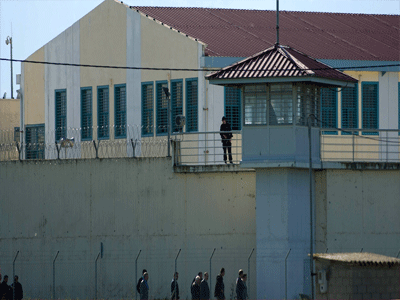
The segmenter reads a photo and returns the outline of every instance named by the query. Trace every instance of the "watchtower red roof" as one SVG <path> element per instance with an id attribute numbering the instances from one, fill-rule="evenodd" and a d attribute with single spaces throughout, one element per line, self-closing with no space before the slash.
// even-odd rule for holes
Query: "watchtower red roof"
<path id="1" fill-rule="evenodd" d="M 276 45 L 274 46 L 243 60 L 206 76 L 207 79 L 230 79 L 261 78 L 271 78 L 312 77 L 317 78 L 351 82 L 355 83 L 357 80 L 310 57 L 288 46 Z"/>

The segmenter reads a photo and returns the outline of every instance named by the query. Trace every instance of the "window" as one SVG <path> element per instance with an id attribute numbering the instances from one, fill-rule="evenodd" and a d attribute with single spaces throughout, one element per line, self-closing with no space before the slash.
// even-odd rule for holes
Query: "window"
<path id="1" fill-rule="evenodd" d="M 319 102 L 320 96 L 320 89 L 316 86 L 309 84 L 297 84 L 296 113 L 296 124 L 299 125 L 308 126 L 309 115 L 316 116 L 311 118 L 311 126 L 318 126 L 320 117 L 320 100 Z"/>
<path id="2" fill-rule="evenodd" d="M 153 97 L 154 99 L 153 83 L 145 82 L 147 83 L 142 83 L 142 136 L 149 136 L 153 135 L 154 131 L 153 130 Z"/>
<path id="3" fill-rule="evenodd" d="M 358 128 L 358 89 L 357 85 L 353 87 L 342 88 L 341 93 L 341 126 L 343 129 L 350 128 L 354 128 L 354 129 Z M 342 131 L 342 134 L 350 134 L 350 132 Z"/>
<path id="4" fill-rule="evenodd" d="M 171 121 L 172 127 L 172 132 L 177 132 L 182 131 L 182 127 L 177 125 L 176 122 L 176 117 L 183 114 L 183 84 L 182 80 L 172 80 L 171 83 L 171 113 L 172 117 Z"/>
<path id="5" fill-rule="evenodd" d="M 115 120 L 115 138 L 126 138 L 127 127 L 126 116 L 126 87 L 125 83 L 120 85 L 115 85 L 114 92 L 114 98 Z"/>
<path id="6" fill-rule="evenodd" d="M 262 84 L 260 85 L 246 85 L 244 89 L 244 111 L 245 125 L 267 125 L 267 84 Z"/>
<path id="7" fill-rule="evenodd" d="M 270 84 L 270 88 L 269 119 L 269 125 L 284 125 L 293 124 L 293 106 L 292 83 L 288 84 Z"/>
<path id="8" fill-rule="evenodd" d="M 378 122 L 378 82 L 362 82 L 362 129 L 379 129 Z M 363 132 L 363 134 L 378 134 L 378 132 Z"/>
<path id="9" fill-rule="evenodd" d="M 97 119 L 98 127 L 98 139 L 108 139 L 109 137 L 109 87 L 107 86 L 101 86 L 97 87 L 97 97 L 98 117 L 98 121 Z"/>
<path id="10" fill-rule="evenodd" d="M 156 85 L 156 124 L 157 128 L 156 133 L 159 134 L 166 134 L 167 132 L 167 120 L 168 104 L 168 100 L 164 91 L 163 88 L 168 88 L 168 84 L 167 80 L 162 82 L 157 82 Z"/>
<path id="11" fill-rule="evenodd" d="M 192 78 L 190 79 L 186 79 L 186 131 L 189 132 L 198 131 L 198 79 L 196 78 Z"/>
<path id="12" fill-rule="evenodd" d="M 45 151 L 44 153 L 45 145 L 45 128 L 44 124 L 40 124 L 38 125 L 27 125 L 26 128 L 26 159 L 44 159 L 45 157 Z"/>
<path id="13" fill-rule="evenodd" d="M 240 88 L 230 87 L 225 87 L 225 114 L 224 112 L 225 116 L 226 117 L 228 122 L 231 126 L 232 130 L 241 130 L 241 90 Z"/>
<path id="14" fill-rule="evenodd" d="M 337 89 L 331 88 L 321 88 L 321 104 L 322 122 L 321 127 L 326 128 L 337 128 Z M 323 134 L 337 134 L 337 131 L 324 131 Z"/>
<path id="15" fill-rule="evenodd" d="M 65 89 L 63 90 L 56 90 L 55 93 L 55 138 L 58 142 L 61 138 L 65 138 L 67 134 L 67 118 L 66 95 L 66 91 Z"/>
<path id="16" fill-rule="evenodd" d="M 92 89 L 91 87 L 87 87 L 85 88 L 81 88 L 81 129 L 82 127 L 81 138 L 83 140 L 91 140 L 92 138 Z"/>

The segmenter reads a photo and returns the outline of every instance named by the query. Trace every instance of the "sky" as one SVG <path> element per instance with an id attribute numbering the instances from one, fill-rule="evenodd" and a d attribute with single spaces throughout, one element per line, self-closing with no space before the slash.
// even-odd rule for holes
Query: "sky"
<path id="1" fill-rule="evenodd" d="M 101 0 L 0 0 L 0 58 L 10 58 L 10 46 L 5 43 L 8 36 L 12 36 L 13 46 L 13 59 L 25 59 L 93 9 L 103 1 Z M 279 10 L 349 13 L 384 14 L 400 14 L 400 0 L 279 0 Z M 276 10 L 276 0 L 200 0 L 122 0 L 125 4 L 136 6 L 202 7 L 217 8 L 254 9 L 265 10 Z M 0 95 L 2 99 L 5 91 L 8 99 L 11 95 L 11 71 L 10 62 L 0 61 Z M 15 75 L 21 73 L 20 63 L 13 63 L 14 99 L 17 95 L 16 90 L 20 88 L 16 84 Z"/>

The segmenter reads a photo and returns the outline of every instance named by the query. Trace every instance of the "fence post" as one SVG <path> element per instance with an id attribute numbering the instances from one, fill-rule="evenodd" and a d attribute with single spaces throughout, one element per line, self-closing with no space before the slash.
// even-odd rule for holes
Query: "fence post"
<path id="1" fill-rule="evenodd" d="M 55 299 L 55 262 L 58 256 L 59 252 L 58 250 L 56 254 L 56 255 L 53 261 L 53 297 L 51 298 Z"/>
<path id="2" fill-rule="evenodd" d="M 98 146 L 100 145 L 96 145 L 96 141 L 94 139 L 93 142 L 95 150 L 96 156 L 95 158 L 98 159 L 99 158 L 98 155 Z M 98 141 L 99 143 L 101 142 L 99 141 Z"/>
<path id="3" fill-rule="evenodd" d="M 354 163 L 355 157 L 355 133 L 353 130 L 352 135 L 352 160 Z"/>
<path id="4" fill-rule="evenodd" d="M 99 252 L 95 261 L 95 299 L 97 299 L 97 261 L 100 256 L 101 252 Z"/>
<path id="5" fill-rule="evenodd" d="M 135 157 L 135 142 L 134 144 L 133 139 L 129 140 L 131 141 L 132 149 L 133 149 L 133 153 L 132 157 Z"/>
<path id="6" fill-rule="evenodd" d="M 249 280 L 248 285 L 248 295 L 250 295 L 250 260 L 252 255 L 254 251 L 254 248 L 253 248 L 248 258 L 248 282 Z"/>
<path id="7" fill-rule="evenodd" d="M 17 149 L 18 153 L 18 157 L 19 161 L 22 161 L 21 156 L 21 152 L 22 148 L 20 147 L 18 142 L 15 142 L 16 144 Z"/>
<path id="8" fill-rule="evenodd" d="M 210 282 L 210 290 L 212 290 L 212 275 L 213 277 L 212 272 L 212 262 L 211 264 L 213 256 L 216 249 L 217 248 L 214 248 L 210 258 L 210 272 L 209 276 Z"/>
<path id="9" fill-rule="evenodd" d="M 13 279 L 12 279 L 14 283 L 15 275 L 15 262 L 17 257 L 19 253 L 19 252 L 18 250 L 13 261 Z M 15 288 L 13 288 L 13 299 L 15 299 Z"/>
<path id="10" fill-rule="evenodd" d="M 135 263 L 135 299 L 137 299 L 137 292 L 136 285 L 138 281 L 137 276 L 137 262 L 141 252 L 141 250 L 139 250 L 139 252 L 136 258 Z"/>
<path id="11" fill-rule="evenodd" d="M 174 291 L 174 295 L 175 295 L 173 300 L 175 299 L 175 296 L 177 300 L 178 298 L 176 293 L 177 285 L 177 278 L 176 280 L 175 275 L 177 271 L 177 260 L 179 255 L 181 251 L 181 249 L 179 249 L 178 253 L 175 259 L 175 269 L 174 276 L 176 283 L 175 281 Z"/>
<path id="12" fill-rule="evenodd" d="M 291 250 L 290 248 L 285 258 L 285 300 L 287 300 L 287 259 L 291 251 Z"/>

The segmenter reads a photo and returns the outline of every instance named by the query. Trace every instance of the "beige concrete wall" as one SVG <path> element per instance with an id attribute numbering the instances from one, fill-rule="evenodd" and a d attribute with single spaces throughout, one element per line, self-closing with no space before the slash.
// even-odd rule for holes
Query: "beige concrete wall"
<path id="1" fill-rule="evenodd" d="M 15 127 L 19 127 L 20 123 L 20 99 L 0 99 L 0 131 L 4 132 L 5 131 L 13 131 Z"/>
<path id="2" fill-rule="evenodd" d="M 24 63 L 24 93 L 23 97 L 24 103 L 24 109 L 25 125 L 36 124 L 41 124 L 45 123 L 45 65 L 41 64 L 36 64 Z M 30 56 L 26 60 L 39 61 L 45 61 L 44 54 L 44 46 Z"/>
<path id="3" fill-rule="evenodd" d="M 15 272 L 26 282 L 24 292 L 25 297 L 50 297 L 52 281 L 52 263 L 55 253 L 60 252 L 57 262 L 57 295 L 62 298 L 93 298 L 94 264 L 102 242 L 104 246 L 104 256 L 98 262 L 98 298 L 134 298 L 135 260 L 139 250 L 138 271 L 145 268 L 149 271 L 150 298 L 166 299 L 170 296 L 170 283 L 174 269 L 174 262 L 179 249 L 182 249 L 177 262 L 180 279 L 181 299 L 191 298 L 189 287 L 194 275 L 201 271 L 210 271 L 210 258 L 214 248 L 216 248 L 212 261 L 212 288 L 215 283 L 215 277 L 221 267 L 226 267 L 225 289 L 227 297 L 231 297 L 232 290 L 239 268 L 248 273 L 248 257 L 255 244 L 255 172 L 193 173 L 173 173 L 171 158 L 149 159 L 71 160 L 13 163 L 0 163 L 1 188 L 0 198 L 14 205 L 8 205 L 0 211 L 4 226 L 0 227 L 0 250 L 4 258 L 20 250 Z M 251 258 L 249 283 L 252 297 L 255 298 L 255 252 Z M 11 273 L 11 265 L 2 264 L 2 272 Z M 40 278 L 39 282 L 27 278 Z"/>
<path id="4" fill-rule="evenodd" d="M 333 169 L 318 172 L 316 178 L 316 252 L 325 252 L 327 247 L 329 252 L 357 252 L 361 250 L 394 257 L 398 252 L 398 241 L 400 234 L 400 220 L 397 216 L 399 211 L 398 204 L 400 197 L 400 172 L 396 170 L 338 170 Z"/>
<path id="5" fill-rule="evenodd" d="M 126 66 L 126 7 L 112 0 L 107 0 L 86 15 L 79 21 L 80 25 L 80 64 L 86 64 L 112 66 Z M 114 84 L 126 84 L 126 69 L 85 68 L 81 68 L 80 79 L 81 77 L 80 87 L 92 87 L 93 111 L 93 126 L 97 127 L 97 86 L 109 86 L 109 123 L 112 127 L 114 123 Z M 110 139 L 113 139 L 114 131 L 110 129 Z M 97 139 L 97 131 L 93 131 L 93 139 Z"/>

